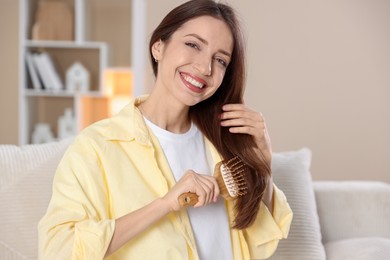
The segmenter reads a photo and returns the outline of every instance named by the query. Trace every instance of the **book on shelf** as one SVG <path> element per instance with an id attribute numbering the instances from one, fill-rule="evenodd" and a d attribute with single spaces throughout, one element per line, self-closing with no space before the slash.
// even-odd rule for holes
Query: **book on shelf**
<path id="1" fill-rule="evenodd" d="M 63 83 L 62 82 L 57 71 L 51 58 L 49 54 L 45 52 L 40 52 L 42 53 L 33 53 L 32 56 L 34 65 L 38 72 L 38 74 L 43 84 L 43 88 L 47 90 L 60 90 L 64 89 Z"/>
<path id="2" fill-rule="evenodd" d="M 32 88 L 38 90 L 42 89 L 42 87 L 38 73 L 34 65 L 33 57 L 31 52 L 26 52 L 26 54 L 25 56 L 28 73 L 30 77 L 32 85 Z"/>

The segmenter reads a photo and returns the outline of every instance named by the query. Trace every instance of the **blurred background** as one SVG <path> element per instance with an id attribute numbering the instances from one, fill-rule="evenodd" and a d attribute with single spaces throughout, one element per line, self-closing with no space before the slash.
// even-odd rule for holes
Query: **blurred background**
<path id="1" fill-rule="evenodd" d="M 307 147 L 313 151 L 312 174 L 314 180 L 378 180 L 390 182 L 390 0 L 225 0 L 237 10 L 247 39 L 248 72 L 245 98 L 248 105 L 263 113 L 266 118 L 275 153 Z M 71 11 L 72 39 L 62 39 L 50 33 L 44 35 L 42 27 L 32 34 L 38 21 L 54 19 L 46 14 L 38 0 L 0 0 L 0 122 L 0 144 L 31 144 L 35 125 L 42 123 L 49 124 L 54 138 L 58 138 L 58 117 L 63 117 L 65 108 L 71 107 L 77 132 L 90 123 L 113 114 L 125 104 L 130 96 L 148 93 L 154 84 L 148 58 L 148 41 L 151 32 L 169 10 L 186 1 L 170 0 L 48 0 L 43 2 L 65 2 Z M 87 92 L 67 91 L 48 91 L 35 89 L 25 59 L 27 53 L 46 52 L 51 56 L 61 80 L 66 84 L 66 73 L 74 62 L 79 61 L 86 67 L 90 77 L 89 88 Z"/>

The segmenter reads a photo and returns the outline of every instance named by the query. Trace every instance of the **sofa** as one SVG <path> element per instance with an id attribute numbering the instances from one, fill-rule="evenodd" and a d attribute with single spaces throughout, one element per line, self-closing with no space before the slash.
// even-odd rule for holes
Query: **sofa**
<path id="1" fill-rule="evenodd" d="M 294 214 L 293 220 L 288 238 L 281 241 L 275 253 L 270 259 L 307 260 L 323 259 L 336 260 L 381 260 L 390 259 L 390 187 L 388 183 L 369 181 L 312 181 L 310 172 L 311 152 L 307 147 L 294 151 L 274 153 L 272 166 L 274 182 L 285 192 Z M 66 149 L 73 139 L 69 138 L 65 140 L 42 144 L 18 146 L 12 145 L 0 145 L 0 259 L 37 259 L 37 223 L 43 215 L 50 200 L 52 179 L 57 165 Z"/>

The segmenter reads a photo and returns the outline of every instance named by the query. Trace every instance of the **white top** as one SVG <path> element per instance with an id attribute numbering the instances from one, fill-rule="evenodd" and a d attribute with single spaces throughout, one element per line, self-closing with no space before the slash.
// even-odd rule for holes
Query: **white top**
<path id="1" fill-rule="evenodd" d="M 165 130 L 152 123 L 144 117 L 146 123 L 158 139 L 172 171 L 176 181 L 180 179 L 186 171 L 190 169 L 201 174 L 213 175 L 214 166 L 212 160 L 206 150 L 202 134 L 196 126 L 192 123 L 190 130 L 183 134 L 176 134 Z M 212 203 L 200 208 L 196 208 L 188 207 L 187 210 L 197 245 L 197 250 L 201 260 L 228 260 L 233 259 L 228 218 L 224 201 L 221 196 L 216 203 Z"/>

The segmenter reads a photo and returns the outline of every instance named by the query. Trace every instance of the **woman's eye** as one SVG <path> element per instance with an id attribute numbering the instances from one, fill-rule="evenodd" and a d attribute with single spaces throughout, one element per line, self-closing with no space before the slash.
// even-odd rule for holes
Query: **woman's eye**
<path id="1" fill-rule="evenodd" d="M 224 62 L 224 60 L 220 58 L 216 58 L 217 62 L 218 62 L 225 67 L 227 67 L 227 64 L 225 60 Z"/>
<path id="2" fill-rule="evenodd" d="M 192 48 L 199 49 L 199 46 L 197 44 L 190 42 L 185 43 L 186 45 Z"/>

